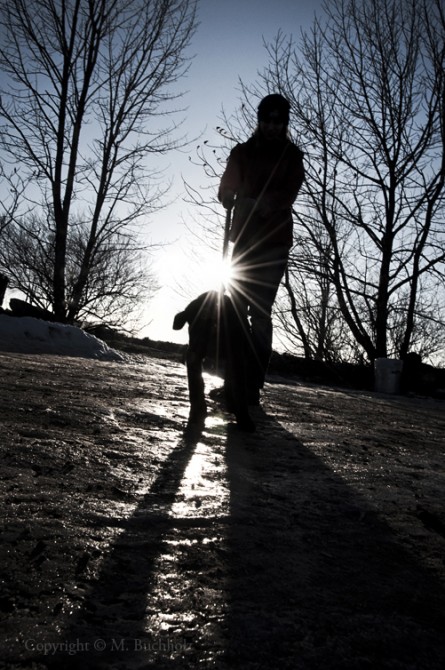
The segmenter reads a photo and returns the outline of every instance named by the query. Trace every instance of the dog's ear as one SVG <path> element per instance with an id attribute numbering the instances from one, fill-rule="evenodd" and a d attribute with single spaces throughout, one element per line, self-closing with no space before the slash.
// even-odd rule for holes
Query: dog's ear
<path id="1" fill-rule="evenodd" d="M 174 318 L 173 325 L 173 329 L 176 330 L 181 330 L 187 322 L 186 310 L 182 312 L 178 313 Z"/>

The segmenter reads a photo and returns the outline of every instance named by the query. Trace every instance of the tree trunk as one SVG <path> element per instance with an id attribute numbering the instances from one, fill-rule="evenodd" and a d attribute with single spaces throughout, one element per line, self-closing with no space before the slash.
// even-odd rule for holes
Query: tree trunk
<path id="1" fill-rule="evenodd" d="M 288 293 L 291 306 L 291 313 L 301 339 L 303 347 L 305 357 L 311 359 L 312 357 L 312 353 L 311 348 L 305 333 L 303 326 L 299 317 L 294 294 L 289 280 L 289 271 L 287 267 L 286 268 L 284 278 L 284 284 Z"/>
<path id="2" fill-rule="evenodd" d="M 0 308 L 2 307 L 8 283 L 8 277 L 5 275 L 0 273 Z"/>
<path id="3" fill-rule="evenodd" d="M 66 305 L 65 294 L 66 290 L 65 283 L 66 246 L 66 230 L 60 230 L 58 229 L 56 234 L 55 253 L 53 283 L 53 293 L 54 297 L 53 302 L 53 311 L 58 322 L 65 322 L 66 318 Z"/>

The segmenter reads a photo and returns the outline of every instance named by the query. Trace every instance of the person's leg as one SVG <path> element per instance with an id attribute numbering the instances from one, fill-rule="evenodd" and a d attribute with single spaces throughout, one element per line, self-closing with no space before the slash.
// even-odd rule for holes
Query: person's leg
<path id="1" fill-rule="evenodd" d="M 275 248 L 258 255 L 245 257 L 234 288 L 236 293 L 237 303 L 240 313 L 248 312 L 250 319 L 250 348 L 248 366 L 249 395 L 253 404 L 257 404 L 259 397 L 259 391 L 263 386 L 272 350 L 272 340 L 273 332 L 271 315 L 278 288 L 285 270 L 288 252 L 287 248 Z"/>
<path id="2" fill-rule="evenodd" d="M 224 304 L 223 321 L 225 349 L 225 360 L 226 366 L 224 387 L 225 391 L 226 409 L 235 414 L 238 426 L 243 430 L 250 431 L 255 430 L 255 426 L 249 415 L 247 389 L 247 348 L 248 338 L 246 324 L 240 320 L 240 316 L 236 309 L 235 305 L 228 296 Z"/>

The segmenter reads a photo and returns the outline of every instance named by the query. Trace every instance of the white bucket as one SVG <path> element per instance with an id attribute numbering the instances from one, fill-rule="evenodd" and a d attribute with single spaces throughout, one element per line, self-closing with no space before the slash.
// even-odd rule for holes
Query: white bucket
<path id="1" fill-rule="evenodd" d="M 376 358 L 374 365 L 374 373 L 375 391 L 380 393 L 397 394 L 400 392 L 401 377 L 403 366 L 403 361 L 398 359 Z"/>

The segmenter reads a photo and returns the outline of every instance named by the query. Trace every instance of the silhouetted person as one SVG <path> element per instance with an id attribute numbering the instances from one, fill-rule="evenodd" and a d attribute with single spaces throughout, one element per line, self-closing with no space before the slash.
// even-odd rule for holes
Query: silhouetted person
<path id="1" fill-rule="evenodd" d="M 303 152 L 289 139 L 288 130 L 290 106 L 287 100 L 279 94 L 272 94 L 261 100 L 258 109 L 258 125 L 253 135 L 245 143 L 237 144 L 231 152 L 220 185 L 218 197 L 226 209 L 235 208 L 229 239 L 233 242 L 232 265 L 235 274 L 230 287 L 241 315 L 249 317 L 251 333 L 251 345 L 248 369 L 249 391 L 249 404 L 258 404 L 272 350 L 272 324 L 271 313 L 279 285 L 284 273 L 293 239 L 292 207 L 304 179 Z"/>

